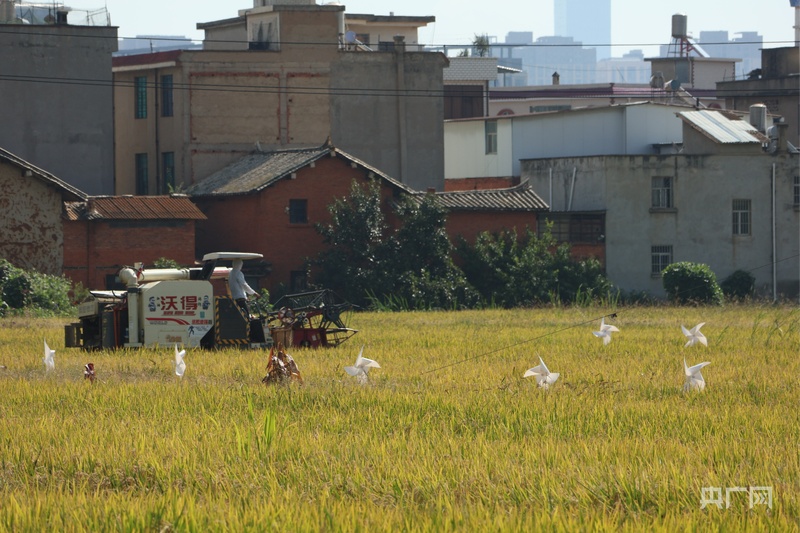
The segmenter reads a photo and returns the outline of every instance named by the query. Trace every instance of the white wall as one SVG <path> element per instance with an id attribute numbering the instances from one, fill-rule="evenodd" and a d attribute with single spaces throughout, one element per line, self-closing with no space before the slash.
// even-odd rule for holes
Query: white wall
<path id="1" fill-rule="evenodd" d="M 646 103 L 642 104 L 592 108 L 522 116 L 494 117 L 498 122 L 499 151 L 495 157 L 484 154 L 484 120 L 445 121 L 445 178 L 490 177 L 520 176 L 520 160 L 527 159 L 586 156 L 655 154 L 654 143 L 680 143 L 682 139 L 682 121 L 676 116 L 676 112 L 687 110 L 685 106 L 672 106 Z"/>
<path id="2" fill-rule="evenodd" d="M 497 119 L 497 154 L 485 154 L 485 124 L 483 120 L 445 121 L 444 149 L 445 157 L 445 179 L 460 178 L 495 177 L 508 177 L 513 175 L 512 155 L 511 120 L 507 118 Z"/>

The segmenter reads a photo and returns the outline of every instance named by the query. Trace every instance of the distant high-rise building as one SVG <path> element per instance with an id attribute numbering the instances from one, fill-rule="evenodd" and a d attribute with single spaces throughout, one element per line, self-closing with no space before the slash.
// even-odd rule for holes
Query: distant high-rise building
<path id="1" fill-rule="evenodd" d="M 585 47 L 596 47 L 596 55 L 598 60 L 605 59 L 611 57 L 611 25 L 611 0 L 554 0 L 554 28 L 556 36 L 571 37 L 576 41 L 582 42 Z"/>

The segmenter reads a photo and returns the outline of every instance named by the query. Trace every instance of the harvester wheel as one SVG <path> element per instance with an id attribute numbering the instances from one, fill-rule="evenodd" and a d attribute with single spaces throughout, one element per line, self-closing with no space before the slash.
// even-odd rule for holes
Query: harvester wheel
<path id="1" fill-rule="evenodd" d="M 288 326 L 293 324 L 295 320 L 295 315 L 294 311 L 290 308 L 286 307 L 282 307 L 278 312 L 278 318 L 283 325 Z"/>

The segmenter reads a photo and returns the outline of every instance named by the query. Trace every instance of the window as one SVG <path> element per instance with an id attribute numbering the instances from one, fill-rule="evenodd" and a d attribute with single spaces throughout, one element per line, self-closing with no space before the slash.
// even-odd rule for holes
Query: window
<path id="1" fill-rule="evenodd" d="M 147 77 L 136 77 L 134 81 L 135 91 L 135 119 L 143 119 L 147 118 Z"/>
<path id="2" fill-rule="evenodd" d="M 595 243 L 602 242 L 604 238 L 604 214 L 557 214 L 549 213 L 537 224 L 539 237 L 544 235 L 547 229 L 547 222 L 552 222 L 551 233 L 557 242 L 588 243 Z"/>
<path id="3" fill-rule="evenodd" d="M 163 75 L 161 78 L 161 117 L 172 117 L 174 113 L 173 92 L 173 75 Z"/>
<path id="4" fill-rule="evenodd" d="M 162 172 L 164 183 L 165 192 L 170 193 L 175 192 L 175 171 L 174 152 L 162 152 Z"/>
<path id="5" fill-rule="evenodd" d="M 485 123 L 485 154 L 497 154 L 497 120 L 486 120 Z"/>
<path id="6" fill-rule="evenodd" d="M 793 204 L 795 207 L 800 206 L 800 175 L 794 176 L 793 191 Z"/>
<path id="7" fill-rule="evenodd" d="M 308 223 L 307 208 L 307 200 L 303 199 L 289 199 L 289 220 L 290 224 L 304 224 Z"/>
<path id="8" fill-rule="evenodd" d="M 651 275 L 655 277 L 660 277 L 662 272 L 668 265 L 672 263 L 672 255 L 673 253 L 671 245 L 651 246 Z"/>
<path id="9" fill-rule="evenodd" d="M 651 179 L 651 184 L 652 202 L 651 207 L 658 209 L 673 208 L 672 197 L 672 178 L 670 177 L 658 176 Z"/>
<path id="10" fill-rule="evenodd" d="M 751 209 L 751 201 L 742 199 L 733 199 L 733 205 L 732 218 L 734 235 L 751 235 L 751 217 L 750 213 Z"/>
<path id="11" fill-rule="evenodd" d="M 148 195 L 148 153 L 139 153 L 135 155 L 135 168 L 136 190 L 137 195 Z"/>

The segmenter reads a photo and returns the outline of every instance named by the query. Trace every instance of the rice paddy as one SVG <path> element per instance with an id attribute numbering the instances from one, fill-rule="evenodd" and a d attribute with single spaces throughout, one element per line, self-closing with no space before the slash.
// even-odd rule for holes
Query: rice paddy
<path id="1" fill-rule="evenodd" d="M 751 530 L 798 531 L 800 518 L 800 311 L 795 307 L 745 305 L 719 308 L 636 307 L 616 309 L 592 308 L 353 314 L 347 324 L 361 331 L 338 349 L 291 349 L 306 384 L 265 387 L 266 352 L 252 350 L 186 351 L 184 377 L 174 375 L 174 348 L 90 352 L 64 347 L 63 320 L 6 318 L 0 322 L 0 531 L 520 531 L 638 531 Z M 710 360 L 703 372 L 707 388 L 701 393 L 683 393 L 684 357 L 689 365 Z M 541 358 L 561 377 L 548 391 L 521 376 Z M 363 344 L 364 356 L 379 362 L 362 386 L 342 369 L 352 364 Z M 709 345 L 687 347 L 680 327 L 701 323 Z M 619 328 L 607 346 L 592 334 L 602 318 Z M 42 338 L 55 350 L 55 369 L 47 372 L 42 359 Z M 92 361 L 98 378 L 93 384 L 83 378 L 83 366 Z"/>

